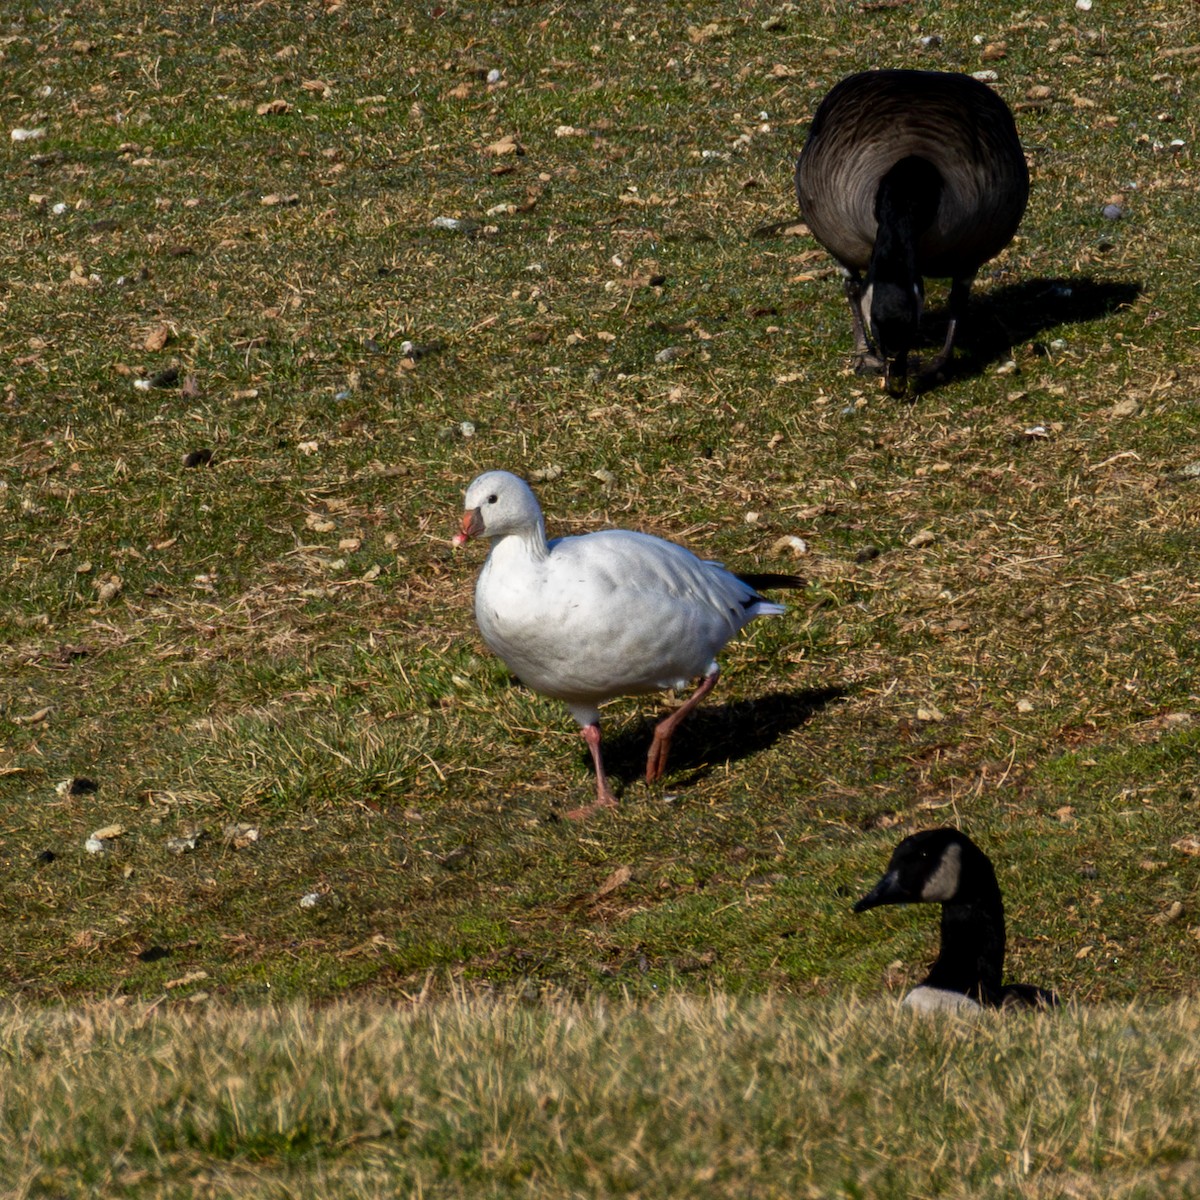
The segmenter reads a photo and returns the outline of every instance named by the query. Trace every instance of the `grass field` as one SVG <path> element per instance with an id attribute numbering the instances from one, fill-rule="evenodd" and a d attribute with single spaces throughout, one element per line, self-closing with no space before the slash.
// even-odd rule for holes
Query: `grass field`
<path id="1" fill-rule="evenodd" d="M 1195 1003 L 1131 1010 L 1099 1006 L 1015 1022 L 991 1014 L 977 1022 L 920 1020 L 893 1005 L 676 996 L 646 1003 L 455 1001 L 405 1010 L 365 1006 L 160 1010 L 93 1006 L 5 1017 L 4 1123 L 0 1125 L 0 1180 L 9 1196 L 209 1196 L 500 1197 L 504 1196 L 1105 1197 L 1198 1195 Z"/>
<path id="2" fill-rule="evenodd" d="M 71 1023 L 78 1004 L 117 998 L 203 1026 L 189 1002 L 358 1000 L 363 1022 L 387 1020 L 374 1004 L 479 992 L 636 1006 L 659 994 L 716 998 L 768 991 L 828 1029 L 848 995 L 900 994 L 933 955 L 933 911 L 848 912 L 905 832 L 959 823 L 993 855 L 1010 914 L 1010 972 L 1086 1005 L 1181 1004 L 1136 1016 L 1167 1032 L 1198 988 L 1200 864 L 1198 627 L 1200 228 L 1195 162 L 1200 21 L 1191 5 L 953 4 L 375 4 L 166 6 L 117 0 L 69 7 L 12 2 L 0 16 L 3 140 L 0 342 L 0 983 L 21 1021 Z M 981 275 L 949 380 L 909 403 L 849 373 L 850 324 L 833 264 L 798 225 L 790 171 L 817 101 L 845 73 L 883 64 L 994 72 L 1027 147 L 1034 190 L 1018 239 Z M 586 751 L 564 709 L 519 688 L 477 639 L 470 599 L 483 548 L 451 549 L 466 482 L 490 466 L 534 478 L 552 534 L 620 524 L 667 536 L 743 570 L 797 570 L 811 581 L 784 619 L 758 623 L 725 652 L 720 688 L 679 735 L 665 787 L 639 781 L 657 699 L 618 701 L 604 715 L 620 809 L 581 826 L 559 819 L 594 790 Z M 1033 1195 L 1072 1194 L 1044 1159 Z M 1101 1172 L 1116 1159 L 1056 1152 L 1073 1170 Z M 884 1194 L 864 1164 L 846 1194 Z M 559 1194 L 602 1186 L 581 1167 Z M 1081 1107 L 1061 1112 L 1069 1137 L 1081 1138 Z M 976 1180 L 1008 1171 L 997 1149 Z M 1092 1018 L 1069 1015 L 1065 1044 Z"/>

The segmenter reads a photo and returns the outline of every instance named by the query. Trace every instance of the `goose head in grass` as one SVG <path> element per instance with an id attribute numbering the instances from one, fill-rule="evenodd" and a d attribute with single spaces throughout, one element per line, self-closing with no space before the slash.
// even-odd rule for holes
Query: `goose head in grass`
<path id="1" fill-rule="evenodd" d="M 991 860 L 967 835 L 948 826 L 917 832 L 897 844 L 885 872 L 874 888 L 853 906 L 856 914 L 885 904 L 934 903 L 942 905 L 940 953 L 923 981 L 905 999 L 906 1004 L 920 1009 L 1027 1006 L 1048 1007 L 1059 1003 L 1053 992 L 1031 985 L 1002 983 L 1007 934 L 1002 897 Z"/>

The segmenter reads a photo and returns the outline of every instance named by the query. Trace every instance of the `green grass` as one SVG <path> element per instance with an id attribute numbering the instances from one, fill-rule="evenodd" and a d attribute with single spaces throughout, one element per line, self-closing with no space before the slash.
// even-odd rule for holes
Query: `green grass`
<path id="1" fill-rule="evenodd" d="M 1169 479 L 1189 459 L 1197 379 L 1193 151 L 1194 28 L 1189 15 L 1155 7 L 1118 23 L 1058 6 L 780 10 L 611 7 L 394 9 L 343 5 L 300 17 L 276 5 L 162 13 L 131 2 L 55 13 L 22 4 L 3 18 L 9 128 L 45 126 L 41 141 L 4 143 L 4 215 L 0 506 L 0 819 L 2 988 L 22 997 L 157 996 L 166 980 L 202 970 L 216 995 L 408 993 L 433 969 L 479 982 L 640 991 L 669 984 L 827 993 L 879 989 L 887 963 L 928 959 L 933 913 L 852 921 L 847 908 L 906 830 L 959 821 L 996 856 L 1013 915 L 1012 970 L 1088 1002 L 1194 992 L 1196 860 L 1172 846 L 1194 829 L 1196 485 Z M 980 277 L 955 377 L 913 404 L 896 404 L 845 370 L 851 334 L 834 270 L 810 238 L 759 232 L 795 216 L 789 170 L 819 95 L 849 70 L 894 62 L 997 72 L 1030 154 L 1034 197 L 1017 241 Z M 591 791 L 585 752 L 561 707 L 518 689 L 477 641 L 469 601 L 479 555 L 448 547 L 465 483 L 492 465 L 534 475 L 553 531 L 621 524 L 660 533 L 734 564 L 803 571 L 812 582 L 784 620 L 761 624 L 727 650 L 721 688 L 680 737 L 667 785 L 648 791 L 638 778 L 655 701 L 618 701 L 605 716 L 622 810 L 579 829 L 556 819 Z M 89 832 L 116 823 L 127 831 L 100 861 L 82 850 Z M 810 543 L 802 562 L 773 549 L 783 533 Z M 223 832 L 240 822 L 261 835 L 239 850 Z M 180 377 L 168 388 L 133 387 L 171 365 Z M 79 775 L 99 790 L 60 796 L 54 785 Z M 196 851 L 176 856 L 166 841 L 200 832 Z M 1126 217 L 1107 222 L 1100 207 L 1119 190 Z M 442 215 L 474 222 L 470 235 L 433 226 Z M 629 880 L 596 898 L 618 866 Z M 488 153 L 506 135 L 523 154 Z M 1090 942 L 1122 953 L 1075 957 Z M 1152 923 L 1178 899 L 1183 918 Z"/>

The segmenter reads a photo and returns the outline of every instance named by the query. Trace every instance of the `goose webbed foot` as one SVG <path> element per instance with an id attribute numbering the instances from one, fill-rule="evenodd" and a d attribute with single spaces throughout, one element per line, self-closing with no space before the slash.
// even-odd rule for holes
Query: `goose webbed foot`
<path id="1" fill-rule="evenodd" d="M 858 376 L 879 376 L 885 374 L 885 364 L 882 358 L 869 349 L 857 351 L 852 368 Z"/>

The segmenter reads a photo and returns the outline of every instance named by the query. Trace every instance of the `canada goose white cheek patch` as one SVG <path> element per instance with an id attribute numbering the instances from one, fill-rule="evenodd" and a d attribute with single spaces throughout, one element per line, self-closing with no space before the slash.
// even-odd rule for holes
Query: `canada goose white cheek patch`
<path id="1" fill-rule="evenodd" d="M 957 893 L 961 874 L 961 846 L 951 843 L 944 852 L 937 868 L 928 878 L 922 888 L 921 899 L 926 902 L 944 902 L 952 900 Z"/>

